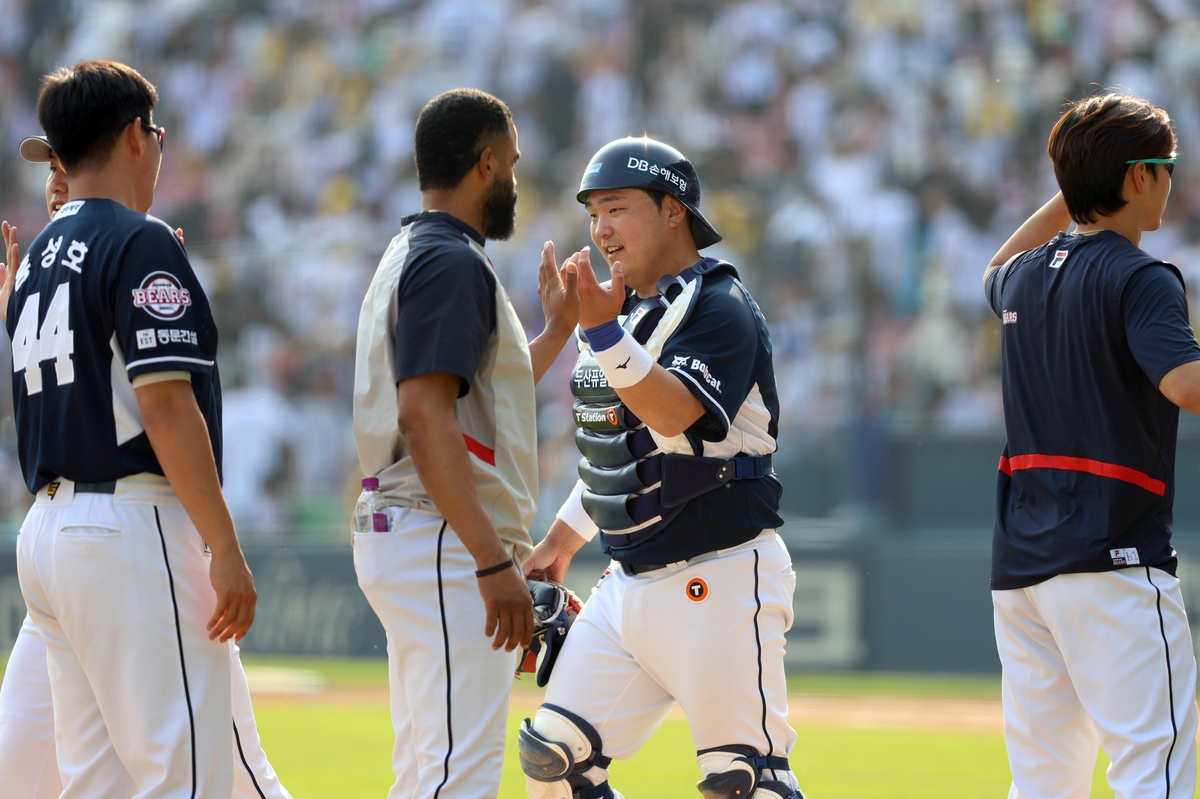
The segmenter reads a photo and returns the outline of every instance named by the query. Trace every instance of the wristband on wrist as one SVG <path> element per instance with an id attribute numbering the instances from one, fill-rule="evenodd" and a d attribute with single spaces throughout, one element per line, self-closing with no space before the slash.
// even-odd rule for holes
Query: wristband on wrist
<path id="1" fill-rule="evenodd" d="M 474 575 L 478 578 L 484 577 L 501 572 L 513 566 L 514 562 L 511 557 L 509 559 L 501 563 L 484 569 L 476 570 Z"/>
<path id="2" fill-rule="evenodd" d="M 613 319 L 606 323 L 592 328 L 586 329 L 584 333 L 593 352 L 600 352 L 610 348 L 621 340 L 623 336 L 623 329 L 617 320 Z"/>
<path id="3" fill-rule="evenodd" d="M 601 368 L 610 386 L 616 389 L 626 388 L 635 385 L 647 376 L 653 368 L 655 361 L 645 349 L 626 331 L 622 329 L 620 338 L 610 346 L 600 351 L 592 350 L 597 363 Z"/>

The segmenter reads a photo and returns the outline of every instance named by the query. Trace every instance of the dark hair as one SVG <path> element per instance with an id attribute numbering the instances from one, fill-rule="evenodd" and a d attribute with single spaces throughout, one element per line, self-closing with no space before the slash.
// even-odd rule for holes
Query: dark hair
<path id="1" fill-rule="evenodd" d="M 1140 98 L 1113 93 L 1106 93 L 1077 101 L 1069 105 L 1050 133 L 1047 147 L 1057 179 L 1072 218 L 1078 223 L 1091 224 L 1098 216 L 1111 216 L 1127 204 L 1122 195 L 1128 159 L 1168 157 L 1175 150 L 1176 138 L 1167 113 Z M 1146 164 L 1152 174 L 1157 178 L 1156 165 Z"/>
<path id="2" fill-rule="evenodd" d="M 415 127 L 415 159 L 420 190 L 455 188 L 479 160 L 481 154 L 495 138 L 507 133 L 512 120 L 511 112 L 505 103 L 492 95 L 475 89 L 455 89 L 435 97 L 421 111 Z"/>
<path id="3" fill-rule="evenodd" d="M 668 192 L 656 189 L 644 187 L 635 187 L 639 190 L 646 194 L 656 205 L 661 212 L 666 197 L 671 196 Z M 687 216 L 689 227 L 694 239 L 696 238 L 696 226 L 695 215 L 685 208 Z"/>
<path id="4" fill-rule="evenodd" d="M 106 163 L 122 130 L 137 117 L 148 124 L 151 111 L 159 99 L 154 86 L 131 67 L 114 61 L 91 60 L 81 62 L 72 67 L 61 67 L 45 77 L 37 102 L 37 116 L 51 147 L 69 172 L 82 167 L 101 167 Z"/>
<path id="5" fill-rule="evenodd" d="M 644 187 L 636 187 L 641 191 L 647 195 L 657 206 L 661 210 L 664 200 L 668 195 L 666 191 Z"/>

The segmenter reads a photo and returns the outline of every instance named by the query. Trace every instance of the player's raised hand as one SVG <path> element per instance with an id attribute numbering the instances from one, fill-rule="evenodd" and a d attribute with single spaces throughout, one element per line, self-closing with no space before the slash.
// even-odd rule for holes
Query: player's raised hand
<path id="1" fill-rule="evenodd" d="M 502 646 L 509 652 L 529 646 L 534 628 L 532 598 L 528 587 L 520 572 L 515 568 L 507 568 L 500 572 L 477 578 L 479 591 L 485 603 L 486 615 L 485 635 L 493 638 L 492 648 L 497 651 Z"/>
<path id="2" fill-rule="evenodd" d="M 210 565 L 210 580 L 217 596 L 216 608 L 207 625 L 210 639 L 219 639 L 222 643 L 232 638 L 239 642 L 254 622 L 257 596 L 252 575 L 239 548 L 226 553 L 214 553 Z"/>
<path id="3" fill-rule="evenodd" d="M 582 251 L 572 256 L 563 267 L 569 271 L 576 271 L 578 275 L 578 290 L 580 306 L 580 324 L 586 330 L 618 318 L 625 300 L 622 264 L 618 261 L 613 263 L 611 269 L 612 275 L 611 288 L 606 288 L 598 281 L 590 263 L 590 247 L 585 247 Z"/>
<path id="4" fill-rule="evenodd" d="M 541 300 L 547 330 L 569 334 L 579 322 L 579 299 L 577 287 L 577 270 L 568 271 L 565 261 L 561 268 L 557 266 L 553 241 L 546 241 L 543 248 L 538 278 L 538 294 Z"/>
<path id="5" fill-rule="evenodd" d="M 15 285 L 15 276 L 20 264 L 17 228 L 4 221 L 0 226 L 5 242 L 6 263 L 0 264 L 0 321 L 6 322 L 8 303 Z"/>

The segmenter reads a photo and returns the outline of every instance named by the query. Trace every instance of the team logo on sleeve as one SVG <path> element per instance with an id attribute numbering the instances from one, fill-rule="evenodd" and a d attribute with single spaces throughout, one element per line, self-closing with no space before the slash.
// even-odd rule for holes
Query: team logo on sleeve
<path id="1" fill-rule="evenodd" d="M 146 276 L 141 286 L 132 290 L 134 307 L 143 309 L 154 318 L 167 321 L 175 320 L 181 318 L 192 303 L 189 289 L 183 288 L 177 277 L 164 271 L 156 271 Z"/>

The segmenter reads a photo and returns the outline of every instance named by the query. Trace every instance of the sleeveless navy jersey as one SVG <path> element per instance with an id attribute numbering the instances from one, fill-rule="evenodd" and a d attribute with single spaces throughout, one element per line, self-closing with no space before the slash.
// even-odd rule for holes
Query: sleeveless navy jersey
<path id="1" fill-rule="evenodd" d="M 1200 358 L 1200 350 L 1189 326 L 1182 279 L 1176 269 L 1149 256 L 1116 232 L 1106 231 L 1086 236 L 1061 234 L 1045 245 L 1019 255 L 988 276 L 988 299 L 1002 322 L 1002 379 L 1007 443 L 999 466 L 991 584 L 994 589 L 1024 588 L 1063 573 L 1100 572 L 1137 565 L 1157 567 L 1174 574 L 1177 561 L 1171 543 L 1175 451 L 1179 409 L 1156 388 L 1164 375 L 1177 366 Z"/>
<path id="2" fill-rule="evenodd" d="M 7 330 L 12 341 L 13 389 L 19 456 L 27 487 L 33 493 L 57 477 L 86 482 L 105 482 L 142 472 L 163 473 L 146 436 L 131 380 L 138 375 L 161 371 L 187 371 L 208 429 L 219 470 L 221 462 L 220 387 L 216 364 L 217 334 L 208 302 L 177 237 L 163 221 L 108 200 L 90 199 L 69 202 L 31 244 L 21 263 L 7 311 Z"/>
<path id="3" fill-rule="evenodd" d="M 685 432 L 697 456 L 732 458 L 741 455 L 765 455 L 775 452 L 780 412 L 769 331 L 758 305 L 738 279 L 732 266 L 726 264 L 705 275 L 695 305 L 682 325 L 667 339 L 657 362 L 676 375 L 705 408 L 706 413 Z M 711 551 L 736 546 L 754 538 L 763 530 L 784 524 L 778 513 L 782 487 L 774 473 L 759 479 L 734 481 L 689 500 L 682 511 L 652 536 L 628 546 L 613 546 L 605 540 L 602 551 L 621 561 L 645 564 L 683 561 Z M 640 301 L 632 292 L 621 313 L 629 313 Z"/>

